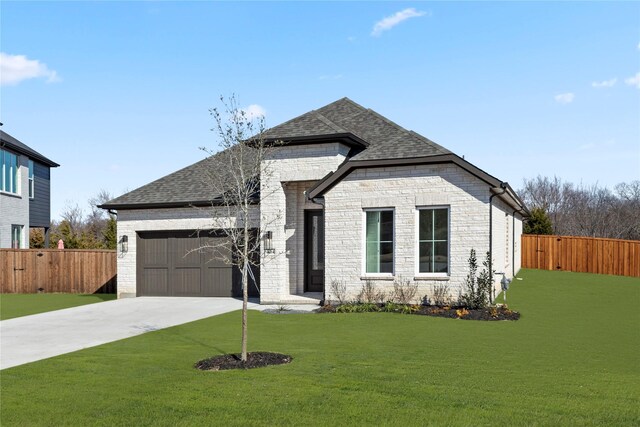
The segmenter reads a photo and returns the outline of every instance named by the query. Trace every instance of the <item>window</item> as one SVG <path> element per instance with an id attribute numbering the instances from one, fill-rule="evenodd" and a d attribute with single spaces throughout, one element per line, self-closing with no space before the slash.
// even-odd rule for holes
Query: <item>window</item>
<path id="1" fill-rule="evenodd" d="M 23 226 L 19 225 L 12 225 L 11 234 L 11 247 L 15 249 L 19 249 L 21 248 L 22 240 L 22 234 Z"/>
<path id="2" fill-rule="evenodd" d="M 365 243 L 366 250 L 365 265 L 365 273 L 393 273 L 394 230 L 394 214 L 393 210 L 372 210 L 370 211 L 365 211 L 366 218 Z"/>
<path id="3" fill-rule="evenodd" d="M 18 194 L 18 156 L 12 153 L 4 150 L 0 150 L 0 171 L 1 175 L 0 180 L 0 191 L 11 193 Z"/>
<path id="4" fill-rule="evenodd" d="M 29 198 L 34 198 L 34 163 L 31 159 L 28 162 L 29 173 L 28 171 L 29 183 Z"/>
<path id="5" fill-rule="evenodd" d="M 418 273 L 449 273 L 449 212 L 448 208 L 426 208 L 418 210 Z"/>

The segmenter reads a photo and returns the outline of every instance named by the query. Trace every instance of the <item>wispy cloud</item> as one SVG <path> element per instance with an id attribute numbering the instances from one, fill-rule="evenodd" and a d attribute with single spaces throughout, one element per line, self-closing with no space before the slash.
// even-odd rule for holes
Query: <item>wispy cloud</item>
<path id="1" fill-rule="evenodd" d="M 617 80 L 617 78 L 613 78 L 611 79 L 598 82 L 592 82 L 592 87 L 597 88 L 608 88 L 612 87 L 616 84 Z"/>
<path id="2" fill-rule="evenodd" d="M 640 89 L 640 71 L 633 76 L 626 79 L 625 78 L 625 82 L 626 84 L 637 88 Z"/>
<path id="3" fill-rule="evenodd" d="M 354 36 L 349 36 L 348 38 L 347 36 L 347 41 L 351 43 L 355 43 L 357 40 L 358 39 Z"/>
<path id="4" fill-rule="evenodd" d="M 252 104 L 242 109 L 245 115 L 248 119 L 253 119 L 261 117 L 265 117 L 267 113 L 265 109 L 261 106 L 257 104 Z"/>
<path id="5" fill-rule="evenodd" d="M 565 93 L 559 94 L 554 97 L 555 101 L 561 104 L 568 104 L 574 101 L 575 96 L 574 94 L 569 92 L 570 93 Z"/>
<path id="6" fill-rule="evenodd" d="M 60 79 L 55 71 L 49 69 L 47 65 L 37 60 L 28 59 L 25 55 L 13 55 L 0 52 L 0 85 L 15 85 L 24 80 L 35 78 L 46 78 L 47 83 L 58 82 Z"/>
<path id="7" fill-rule="evenodd" d="M 375 23 L 370 36 L 379 37 L 384 31 L 388 31 L 402 22 L 408 19 L 422 16 L 426 15 L 429 16 L 431 12 L 419 11 L 414 8 L 408 8 L 395 13 L 395 14 L 386 17 L 379 21 Z"/>
<path id="8" fill-rule="evenodd" d="M 338 80 L 343 78 L 343 75 L 341 74 L 338 74 L 334 75 L 322 75 L 317 78 L 320 80 Z"/>

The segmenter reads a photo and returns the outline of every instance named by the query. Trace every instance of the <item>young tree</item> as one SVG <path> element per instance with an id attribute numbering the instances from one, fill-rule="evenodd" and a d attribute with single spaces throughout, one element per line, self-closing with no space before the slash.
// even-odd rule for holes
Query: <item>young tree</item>
<path id="1" fill-rule="evenodd" d="M 212 202 L 213 214 L 212 229 L 221 231 L 226 238 L 224 243 L 206 245 L 214 257 L 238 268 L 241 274 L 243 295 L 242 318 L 241 357 L 242 362 L 247 362 L 247 313 L 249 280 L 252 267 L 260 264 L 260 243 L 263 230 L 270 225 L 260 218 L 258 204 L 271 195 L 260 192 L 260 179 L 271 174 L 269 163 L 265 161 L 275 144 L 264 139 L 263 134 L 266 129 L 264 117 L 251 115 L 239 107 L 237 99 L 233 96 L 227 99 L 220 97 L 222 109 L 214 108 L 210 110 L 215 123 L 213 130 L 219 139 L 219 152 L 215 153 L 203 148 L 210 156 L 210 165 L 205 180 L 215 198 Z"/>
<path id="2" fill-rule="evenodd" d="M 524 224 L 523 230 L 524 234 L 530 234 L 549 235 L 553 234 L 553 227 L 550 219 L 548 215 L 544 209 L 540 207 L 535 208 L 531 209 L 531 215 Z"/>

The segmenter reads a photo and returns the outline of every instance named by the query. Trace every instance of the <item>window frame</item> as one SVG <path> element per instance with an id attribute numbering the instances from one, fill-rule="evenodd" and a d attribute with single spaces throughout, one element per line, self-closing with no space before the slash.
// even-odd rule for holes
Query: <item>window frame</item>
<path id="1" fill-rule="evenodd" d="M 396 266 L 395 258 L 396 252 L 396 213 L 394 207 L 382 207 L 378 208 L 363 208 L 362 219 L 362 251 L 363 249 L 361 264 L 362 278 L 386 278 L 390 279 L 395 276 Z M 392 272 L 367 272 L 367 212 L 392 212 Z"/>
<path id="2" fill-rule="evenodd" d="M 16 224 L 12 224 L 11 227 L 11 248 L 16 249 L 21 249 L 23 248 L 24 238 L 24 225 Z M 14 234 L 15 230 L 17 230 L 19 234 L 18 238 L 19 238 L 17 247 L 14 246 Z"/>
<path id="3" fill-rule="evenodd" d="M 415 273 L 415 277 L 422 278 L 447 278 L 451 276 L 451 205 L 430 205 L 428 206 L 416 206 L 415 211 L 415 228 L 414 232 L 415 238 L 414 248 L 415 258 L 415 264 L 414 269 Z M 420 211 L 427 210 L 436 210 L 439 209 L 445 209 L 447 212 L 447 273 L 437 272 L 420 272 Z"/>
<path id="4" fill-rule="evenodd" d="M 20 173 L 20 155 L 8 150 L 4 149 L 0 149 L 0 192 L 11 195 L 17 196 L 21 196 Z M 7 174 L 6 168 L 8 164 L 8 162 L 4 160 L 10 156 L 15 162 L 10 165 L 9 178 L 9 183 L 6 182 Z M 13 191 L 14 187 L 16 191 Z"/>
<path id="5" fill-rule="evenodd" d="M 28 195 L 29 199 L 34 199 L 35 195 L 35 173 L 34 169 L 35 165 L 33 160 L 29 159 L 28 160 Z"/>

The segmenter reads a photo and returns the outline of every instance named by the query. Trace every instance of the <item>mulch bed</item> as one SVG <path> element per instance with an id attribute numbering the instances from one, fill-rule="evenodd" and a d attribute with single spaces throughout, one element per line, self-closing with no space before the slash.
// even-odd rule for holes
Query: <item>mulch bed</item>
<path id="1" fill-rule="evenodd" d="M 467 309 L 460 307 L 419 306 L 410 306 L 411 310 L 408 314 L 450 318 L 456 319 L 471 320 L 496 321 L 505 320 L 518 320 L 520 317 L 520 313 L 509 309 L 504 306 L 491 307 L 483 309 Z M 318 310 L 319 313 L 334 313 L 338 312 L 338 306 L 334 305 L 325 305 Z M 369 311 L 385 311 L 384 305 L 380 304 L 377 309 Z M 404 312 L 400 309 L 392 311 L 399 313 Z"/>
<path id="2" fill-rule="evenodd" d="M 292 357 L 284 354 L 267 352 L 249 352 L 247 355 L 247 362 L 241 362 L 241 354 L 227 354 L 216 356 L 197 362 L 194 367 L 200 370 L 210 371 L 214 371 L 236 369 L 249 369 L 275 365 L 286 364 L 292 362 Z"/>
<path id="3" fill-rule="evenodd" d="M 476 309 L 470 310 L 458 308 L 427 306 L 422 306 L 415 314 L 440 317 L 453 318 L 467 320 L 482 320 L 487 321 L 510 320 L 518 320 L 520 317 L 520 313 L 504 307 L 493 307 L 481 309 Z"/>

